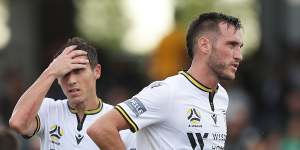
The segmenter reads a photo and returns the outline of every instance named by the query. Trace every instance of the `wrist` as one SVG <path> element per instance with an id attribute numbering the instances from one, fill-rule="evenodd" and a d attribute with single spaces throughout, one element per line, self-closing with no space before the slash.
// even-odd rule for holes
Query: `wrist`
<path id="1" fill-rule="evenodd" d="M 50 79 L 54 81 L 57 77 L 55 73 L 48 68 L 44 70 L 42 74 L 42 77 L 43 75 L 46 79 Z"/>

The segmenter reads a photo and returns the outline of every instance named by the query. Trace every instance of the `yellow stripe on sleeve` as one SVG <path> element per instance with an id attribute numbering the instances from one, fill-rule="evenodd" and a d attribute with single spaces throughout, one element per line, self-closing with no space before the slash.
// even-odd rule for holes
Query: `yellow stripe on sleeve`
<path id="1" fill-rule="evenodd" d="M 29 139 L 35 135 L 40 129 L 40 119 L 38 115 L 35 117 L 36 121 L 36 128 L 32 135 L 30 136 L 26 135 L 22 135 L 22 137 L 26 138 L 24 139 Z"/>
<path id="2" fill-rule="evenodd" d="M 126 112 L 121 106 L 117 105 L 116 107 L 115 105 L 115 109 L 119 112 L 120 112 L 124 119 L 127 120 L 127 121 L 130 125 L 131 126 L 130 130 L 134 133 L 134 132 L 138 131 L 138 127 L 135 123 Z"/>
<path id="3" fill-rule="evenodd" d="M 33 135 L 35 135 L 38 131 L 39 133 L 41 123 L 40 120 L 40 118 L 38 114 L 35 118 L 37 122 L 37 126 L 36 130 L 35 130 Z"/>

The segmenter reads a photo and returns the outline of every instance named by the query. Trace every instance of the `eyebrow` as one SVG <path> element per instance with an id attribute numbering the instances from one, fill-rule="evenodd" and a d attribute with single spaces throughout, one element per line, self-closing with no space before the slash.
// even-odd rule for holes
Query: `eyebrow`
<path id="1" fill-rule="evenodd" d="M 229 44 L 238 45 L 240 44 L 240 47 L 241 49 L 244 45 L 244 43 L 241 43 L 241 45 L 239 42 L 235 41 L 230 41 L 226 42 Z"/>

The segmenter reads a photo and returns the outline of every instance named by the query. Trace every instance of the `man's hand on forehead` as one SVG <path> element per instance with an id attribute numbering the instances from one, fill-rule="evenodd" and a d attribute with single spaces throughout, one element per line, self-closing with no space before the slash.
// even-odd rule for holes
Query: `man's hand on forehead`
<path id="1" fill-rule="evenodd" d="M 75 63 L 81 64 L 85 64 L 89 63 L 88 56 L 87 57 L 87 52 L 83 50 L 77 49 L 76 48 L 77 46 L 75 45 L 73 45 L 68 47 L 63 51 L 70 57 L 75 61 L 72 63 L 77 64 Z"/>
<path id="2" fill-rule="evenodd" d="M 75 45 L 71 45 L 73 46 L 66 47 L 60 55 L 55 58 L 49 66 L 48 69 L 49 70 L 54 74 L 56 78 L 61 77 L 73 70 L 85 68 L 89 63 L 89 62 L 86 51 L 76 49 L 77 46 Z"/>
<path id="3" fill-rule="evenodd" d="M 71 58 L 74 58 L 78 56 L 87 56 L 87 52 L 83 50 L 77 49 L 76 50 L 77 45 L 72 45 L 70 46 L 65 48 L 63 52 L 61 53 L 71 56 Z"/>

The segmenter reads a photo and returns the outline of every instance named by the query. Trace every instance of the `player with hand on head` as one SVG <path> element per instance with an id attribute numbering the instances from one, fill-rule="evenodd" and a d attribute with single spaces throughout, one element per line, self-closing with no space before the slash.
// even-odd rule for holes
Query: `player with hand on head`
<path id="1" fill-rule="evenodd" d="M 190 68 L 186 71 L 182 71 L 177 75 L 169 77 L 162 81 L 157 81 L 144 88 L 142 91 L 128 100 L 119 104 L 112 110 L 100 117 L 87 131 L 88 135 L 93 139 L 98 146 L 104 149 L 116 149 L 122 147 L 124 150 L 124 144 L 120 142 L 118 130 L 130 128 L 132 132 L 137 132 L 137 149 L 142 150 L 156 150 L 161 149 L 165 150 L 172 149 L 194 149 L 201 150 L 224 149 L 227 132 L 226 123 L 226 114 L 228 103 L 228 96 L 226 90 L 218 83 L 222 80 L 234 80 L 239 64 L 242 59 L 241 48 L 243 45 L 243 40 L 241 30 L 241 24 L 238 18 L 220 13 L 213 12 L 202 14 L 191 23 L 188 30 L 186 40 L 188 53 L 192 60 Z M 115 148 L 109 145 L 117 146 Z"/>
<path id="2" fill-rule="evenodd" d="M 105 104 L 97 95 L 96 90 L 96 80 L 101 77 L 101 67 L 99 63 L 96 49 L 81 38 L 76 37 L 68 40 L 63 50 L 59 52 L 59 54 L 42 73 L 38 78 L 27 90 L 20 98 L 15 107 L 9 122 L 10 126 L 25 137 L 29 138 L 36 134 L 41 138 L 41 149 L 48 150 L 85 149 L 94 150 L 99 149 L 86 133 L 87 128 L 98 118 L 113 107 L 109 104 Z M 51 86 L 55 80 L 57 80 L 67 98 L 63 100 L 53 100 L 55 99 L 45 97 Z M 121 131 L 117 142 L 121 143 L 125 142 L 127 149 L 134 148 L 135 135 L 125 130 Z"/>

